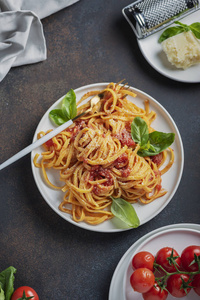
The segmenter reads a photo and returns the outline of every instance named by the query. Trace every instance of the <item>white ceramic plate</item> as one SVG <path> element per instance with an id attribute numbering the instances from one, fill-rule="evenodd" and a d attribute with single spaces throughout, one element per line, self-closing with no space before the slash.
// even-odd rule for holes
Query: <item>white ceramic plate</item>
<path id="1" fill-rule="evenodd" d="M 163 75 L 169 78 L 177 81 L 194 83 L 196 82 L 200 82 L 200 64 L 192 66 L 186 70 L 178 69 L 170 64 L 165 54 L 162 50 L 162 46 L 158 42 L 159 37 L 166 28 L 163 30 L 159 31 L 144 39 L 138 39 L 138 43 L 141 51 L 143 55 L 150 65 L 156 70 Z M 200 10 L 195 12 L 180 20 L 180 22 L 184 23 L 189 25 L 195 22 L 199 22 L 200 18 Z M 173 26 L 175 25 L 170 25 Z"/>
<path id="2" fill-rule="evenodd" d="M 144 108 L 144 100 L 148 99 L 150 104 L 150 109 L 155 111 L 157 113 L 157 117 L 153 124 L 153 126 L 156 130 L 164 132 L 175 132 L 175 140 L 172 146 L 175 156 L 175 161 L 171 169 L 167 173 L 162 176 L 162 187 L 168 191 L 166 195 L 159 199 L 147 205 L 142 205 L 138 203 L 133 205 L 140 220 L 140 224 L 143 224 L 150 220 L 163 210 L 172 198 L 178 187 L 182 175 L 184 158 L 183 147 L 180 135 L 175 123 L 166 110 L 154 99 L 145 93 L 130 87 L 131 90 L 137 93 L 137 97 L 133 99 L 130 97 L 128 99 L 133 101 L 137 106 Z M 44 180 L 42 174 L 41 169 L 35 168 L 33 163 L 33 159 L 36 153 L 42 153 L 42 149 L 41 147 L 34 150 L 31 155 L 32 172 L 36 183 L 41 194 L 51 208 L 61 217 L 79 227 L 89 230 L 101 232 L 113 232 L 131 229 L 129 228 L 123 228 L 119 221 L 115 218 L 95 226 L 90 225 L 83 222 L 79 223 L 74 222 L 69 214 L 60 211 L 58 207 L 63 197 L 63 192 L 58 190 L 54 190 L 49 187 Z M 61 98 L 51 106 L 44 115 L 37 128 L 33 140 L 36 141 L 38 132 L 42 130 L 45 131 L 54 127 L 49 119 L 48 115 L 51 110 L 58 107 L 60 105 L 62 98 Z M 78 101 L 82 95 L 89 91 L 104 89 L 107 85 L 107 83 L 99 83 L 82 87 L 76 90 L 75 91 Z M 58 173 L 52 169 L 49 175 L 49 179 L 57 185 L 60 185 Z"/>
<path id="3" fill-rule="evenodd" d="M 142 296 L 138 293 L 133 291 L 129 283 L 126 279 L 131 273 L 131 268 L 130 264 L 134 253 L 144 250 L 150 251 L 155 254 L 161 248 L 166 246 L 170 246 L 175 248 L 180 254 L 184 248 L 192 244 L 196 244 L 199 245 L 200 237 L 200 225 L 196 224 L 174 224 L 157 229 L 147 234 L 134 243 L 126 252 L 121 259 L 118 264 L 113 275 L 110 286 L 109 293 L 109 300 L 128 300 L 132 299 L 137 300 L 143 300 Z M 182 298 L 184 300 L 197 300 L 200 298 L 192 290 L 186 297 Z M 169 295 L 167 300 L 175 299 Z"/>
<path id="4" fill-rule="evenodd" d="M 159 249 L 167 246 L 176 249 L 179 254 L 180 255 L 184 248 L 190 245 L 200 245 L 200 231 L 189 229 L 180 228 L 178 229 L 169 229 L 156 233 L 152 236 L 147 239 L 141 244 L 139 246 L 133 253 L 129 263 L 127 271 L 124 277 L 123 287 L 124 295 L 124 299 L 129 300 L 134 299 L 138 300 L 142 299 L 141 294 L 133 291 L 133 290 L 130 284 L 130 277 L 133 272 L 131 265 L 132 257 L 137 253 L 141 251 L 148 251 L 155 255 Z M 200 298 L 196 294 L 191 292 L 187 297 L 183 297 L 183 299 L 188 299 L 195 300 Z M 170 294 L 167 299 L 171 300 L 174 299 Z"/>

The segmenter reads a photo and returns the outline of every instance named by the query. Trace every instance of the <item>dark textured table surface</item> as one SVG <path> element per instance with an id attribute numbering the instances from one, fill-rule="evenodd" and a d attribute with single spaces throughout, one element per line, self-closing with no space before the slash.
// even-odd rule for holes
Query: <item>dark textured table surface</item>
<path id="1" fill-rule="evenodd" d="M 136 229 L 115 233 L 97 233 L 79 228 L 61 218 L 47 205 L 37 188 L 32 175 L 30 160 L 30 154 L 0 172 L 1 197 L 0 214 L 0 265 L 1 271 L 12 264 L 17 270 L 15 282 L 15 287 L 22 285 L 29 285 L 36 289 L 41 299 L 58 300 L 68 299 L 73 300 L 80 299 L 101 300 L 108 299 L 109 288 L 113 273 L 121 257 L 132 244 L 147 233 L 157 228 L 171 224 L 186 223 L 195 223 L 200 224 L 200 194 L 199 181 L 200 159 L 200 140 L 199 136 L 200 122 L 200 84 L 176 82 L 161 75 L 148 64 L 140 52 L 136 39 L 129 25 L 122 15 L 121 11 L 130 1 L 83 0 L 42 20 L 47 45 L 48 57 L 46 61 L 36 64 L 13 68 L 0 84 L 0 100 L 1 123 L 0 142 L 1 163 L 31 143 L 37 125 L 43 115 L 51 105 L 71 88 L 75 89 L 85 85 L 100 82 L 117 82 L 123 78 L 131 85 L 149 94 L 160 102 L 170 114 L 176 123 L 183 141 L 185 158 L 183 175 L 178 189 L 173 198 L 164 210 L 150 221 Z"/>

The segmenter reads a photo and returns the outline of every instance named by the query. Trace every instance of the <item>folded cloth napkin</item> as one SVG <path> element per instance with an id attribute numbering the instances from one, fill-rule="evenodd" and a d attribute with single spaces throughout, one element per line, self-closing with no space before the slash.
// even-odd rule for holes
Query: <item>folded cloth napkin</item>
<path id="1" fill-rule="evenodd" d="M 46 43 L 43 31 L 43 27 L 40 19 L 48 16 L 78 1 L 79 0 L 0 0 L 0 83 L 12 67 L 28 64 L 39 62 L 45 60 L 47 56 L 46 51 Z"/>

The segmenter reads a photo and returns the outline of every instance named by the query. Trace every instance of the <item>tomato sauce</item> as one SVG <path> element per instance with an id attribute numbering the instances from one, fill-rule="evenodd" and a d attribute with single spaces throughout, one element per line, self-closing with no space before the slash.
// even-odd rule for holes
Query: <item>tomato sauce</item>
<path id="1" fill-rule="evenodd" d="M 54 146 L 53 140 L 51 139 L 49 140 L 45 143 L 48 148 L 51 148 L 49 147 Z"/>
<path id="2" fill-rule="evenodd" d="M 131 171 L 129 167 L 127 167 L 128 161 L 128 155 L 125 153 L 124 153 L 118 157 L 115 161 L 114 164 L 115 168 L 119 169 L 121 173 L 121 176 L 124 177 L 128 177 L 130 175 Z"/>
<path id="3" fill-rule="evenodd" d="M 152 162 L 156 164 L 157 166 L 160 165 L 161 162 L 163 157 L 163 153 L 162 152 L 156 155 L 152 156 L 151 157 Z"/>
<path id="4" fill-rule="evenodd" d="M 99 166 L 94 166 L 91 168 L 89 180 L 94 181 L 96 180 L 107 179 L 105 183 L 102 184 L 105 186 L 109 186 L 113 184 L 113 180 L 110 170 L 106 168 L 105 169 L 101 166 L 97 165 Z"/>
<path id="5" fill-rule="evenodd" d="M 128 163 L 128 155 L 125 153 L 124 153 L 118 157 L 115 161 L 114 164 L 117 169 L 124 166 L 124 165 Z"/>
<path id="6" fill-rule="evenodd" d="M 158 192 L 162 189 L 162 185 L 161 184 L 157 184 L 156 187 L 156 188 Z"/>
<path id="7" fill-rule="evenodd" d="M 114 182 L 111 174 L 110 170 L 107 168 L 104 169 L 103 167 L 98 165 L 99 166 L 93 166 L 90 171 L 90 173 L 89 180 L 92 181 L 104 179 L 106 179 L 107 180 L 103 183 L 100 184 L 103 186 L 109 186 L 113 185 Z M 99 194 L 102 190 L 99 186 L 98 184 L 93 186 L 93 191 L 95 194 Z"/>
<path id="8" fill-rule="evenodd" d="M 131 136 L 131 133 L 129 132 L 125 129 L 124 128 L 121 132 L 116 134 L 115 137 L 120 141 L 123 146 L 126 145 L 129 147 L 135 147 L 136 143 L 134 141 Z"/>
<path id="9" fill-rule="evenodd" d="M 86 127 L 88 122 L 84 120 L 80 120 L 82 119 L 78 120 L 74 123 L 77 124 L 73 127 L 67 128 L 66 131 L 70 132 L 72 134 L 70 140 L 73 141 L 78 134 L 80 130 L 81 130 L 85 127 Z"/>
<path id="10" fill-rule="evenodd" d="M 131 169 L 129 168 L 122 168 L 121 170 L 120 168 L 121 174 L 121 176 L 124 177 L 128 177 L 130 175 L 131 171 Z"/>

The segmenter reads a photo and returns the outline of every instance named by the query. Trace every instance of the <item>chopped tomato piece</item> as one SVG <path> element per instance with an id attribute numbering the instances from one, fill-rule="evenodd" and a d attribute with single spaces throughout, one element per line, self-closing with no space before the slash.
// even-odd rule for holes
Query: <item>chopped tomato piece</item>
<path id="1" fill-rule="evenodd" d="M 105 169 L 101 166 L 93 166 L 90 171 L 90 175 L 89 180 L 94 181 L 103 179 L 107 179 L 106 180 L 104 183 L 101 183 L 102 187 L 103 185 L 104 187 L 113 185 L 113 179 L 110 170 L 106 168 Z M 94 185 L 93 190 L 94 193 L 98 195 L 101 190 L 102 189 L 98 186 L 100 185 Z"/>
<path id="2" fill-rule="evenodd" d="M 114 136 L 120 141 L 123 146 L 126 145 L 129 147 L 133 146 L 134 147 L 136 145 L 134 141 L 131 136 L 131 133 L 129 132 L 125 129 L 124 129 L 119 133 Z"/>
<path id="3" fill-rule="evenodd" d="M 119 171 L 121 171 L 121 176 L 124 177 L 128 177 L 129 176 L 131 172 L 130 168 L 123 168 Z"/>
<path id="4" fill-rule="evenodd" d="M 151 155 L 151 159 L 153 162 L 154 163 L 157 165 L 160 165 L 161 162 L 163 157 L 163 153 L 161 151 L 159 154 L 152 156 Z"/>
<path id="5" fill-rule="evenodd" d="M 54 145 L 53 140 L 51 139 L 49 140 L 45 143 L 48 148 L 49 148 Z"/>
<path id="6" fill-rule="evenodd" d="M 117 169 L 125 165 L 128 161 L 128 155 L 125 153 L 124 153 L 118 157 L 115 161 L 114 164 Z"/>

